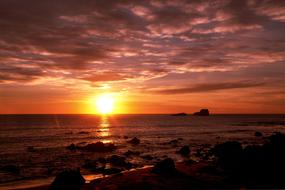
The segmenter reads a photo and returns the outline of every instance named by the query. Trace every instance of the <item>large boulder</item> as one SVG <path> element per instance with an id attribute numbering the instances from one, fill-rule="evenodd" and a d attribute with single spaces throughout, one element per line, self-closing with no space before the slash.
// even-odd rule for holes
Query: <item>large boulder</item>
<path id="1" fill-rule="evenodd" d="M 155 173 L 162 174 L 170 174 L 175 172 L 176 171 L 175 167 L 175 163 L 174 163 L 173 159 L 169 158 L 167 158 L 159 162 L 157 162 L 154 166 L 154 167 L 152 171 Z"/>
<path id="2" fill-rule="evenodd" d="M 262 137 L 263 135 L 261 132 L 257 131 L 253 134 L 257 137 Z"/>
<path id="3" fill-rule="evenodd" d="M 139 139 L 136 137 L 134 137 L 134 138 L 128 141 L 127 142 L 133 145 L 137 145 L 140 144 L 140 139 Z"/>
<path id="4" fill-rule="evenodd" d="M 65 148 L 71 151 L 75 151 L 77 148 L 77 146 L 73 143 L 71 144 Z"/>
<path id="5" fill-rule="evenodd" d="M 275 146 L 282 147 L 284 147 L 285 145 L 285 134 L 278 132 L 275 133 L 269 137 L 270 143 Z"/>
<path id="6" fill-rule="evenodd" d="M 14 165 L 6 165 L 2 167 L 1 166 L 0 170 L 2 170 L 2 171 L 11 173 L 18 174 L 20 173 L 20 168 L 18 166 Z"/>
<path id="7" fill-rule="evenodd" d="M 241 143 L 240 143 L 236 141 L 227 141 L 227 142 L 220 144 L 216 145 L 213 149 L 214 156 L 215 155 L 218 159 L 218 163 L 226 168 L 230 169 L 231 168 L 239 167 L 243 151 Z"/>
<path id="8" fill-rule="evenodd" d="M 85 180 L 82 175 L 81 175 L 79 170 L 65 170 L 57 175 L 55 179 L 49 188 L 49 190 L 80 190 L 81 187 L 85 184 Z"/>
<path id="9" fill-rule="evenodd" d="M 179 151 L 178 149 L 177 153 L 183 156 L 189 156 L 190 152 L 190 147 L 185 145 L 186 146 L 183 146 Z"/>
<path id="10" fill-rule="evenodd" d="M 129 150 L 123 154 L 128 157 L 133 156 L 139 156 L 140 154 L 140 152 L 138 151 L 134 151 Z"/>
<path id="11" fill-rule="evenodd" d="M 209 116 L 209 110 L 207 109 L 202 109 L 198 112 L 196 112 L 192 115 L 199 116 Z"/>
<path id="12" fill-rule="evenodd" d="M 107 143 L 105 144 L 102 142 L 95 142 L 97 143 L 92 143 L 82 147 L 78 147 L 78 149 L 85 151 L 94 152 L 111 152 L 115 150 L 116 148 L 116 146 L 115 145 L 111 143 Z"/>
<path id="13" fill-rule="evenodd" d="M 116 155 L 112 155 L 112 156 L 108 158 L 108 161 L 114 166 L 120 166 L 122 167 L 127 165 L 126 158 L 121 156 Z"/>

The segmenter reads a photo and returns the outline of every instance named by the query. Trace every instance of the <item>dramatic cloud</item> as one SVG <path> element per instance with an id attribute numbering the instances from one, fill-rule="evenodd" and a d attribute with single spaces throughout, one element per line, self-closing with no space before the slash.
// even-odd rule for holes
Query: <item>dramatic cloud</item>
<path id="1" fill-rule="evenodd" d="M 244 88 L 255 87 L 260 86 L 265 84 L 261 83 L 255 83 L 248 81 L 238 81 L 240 82 L 222 83 L 203 84 L 199 84 L 191 87 L 178 88 L 172 89 L 166 89 L 153 91 L 153 92 L 163 94 L 170 94 L 168 95 L 177 94 L 198 93 L 205 92 L 215 91 L 222 90 L 231 89 Z"/>
<path id="2" fill-rule="evenodd" d="M 285 70 L 285 3 L 281 0 L 214 0 L 196 1 L 180 0 L 176 1 L 168 0 L 113 0 L 107 1 L 93 0 L 0 0 L 0 85 L 31 85 L 35 84 L 63 86 L 67 84 L 76 86 L 83 85 L 93 88 L 116 84 L 117 89 L 130 89 L 134 92 L 139 91 L 141 87 L 152 89 L 166 83 L 177 88 L 172 93 L 189 92 L 204 92 L 222 89 L 260 87 L 263 81 L 270 82 L 272 88 L 277 87 L 278 81 L 285 81 L 284 77 L 277 75 L 268 79 L 267 72 L 273 70 L 278 65 L 278 70 Z M 252 81 L 252 83 L 225 83 L 221 75 L 228 76 L 227 81 Z M 251 72 L 251 76 L 245 73 L 255 67 L 260 68 L 258 73 Z M 197 84 L 206 84 L 207 79 L 215 80 L 209 84 L 200 86 Z M 179 88 L 190 83 L 194 85 L 189 88 Z M 183 84 L 175 84 L 178 80 Z M 160 93 L 168 94 L 167 90 Z M 266 76 L 259 74 L 264 72 Z"/>

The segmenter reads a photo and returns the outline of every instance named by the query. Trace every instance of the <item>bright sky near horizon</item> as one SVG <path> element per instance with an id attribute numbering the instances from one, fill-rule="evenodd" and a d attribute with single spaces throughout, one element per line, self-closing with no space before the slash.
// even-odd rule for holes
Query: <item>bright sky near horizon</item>
<path id="1" fill-rule="evenodd" d="M 163 113 L 192 112 L 208 107 L 212 113 L 285 113 L 285 0 L 177 0 L 107 0 L 0 0 L 0 113 L 97 113 L 93 99 L 103 94 L 113 95 L 115 103 L 112 109 L 114 113 Z"/>

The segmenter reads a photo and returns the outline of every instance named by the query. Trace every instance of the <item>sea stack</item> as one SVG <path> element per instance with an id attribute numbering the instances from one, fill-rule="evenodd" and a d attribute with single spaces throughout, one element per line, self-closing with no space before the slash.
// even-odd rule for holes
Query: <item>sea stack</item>
<path id="1" fill-rule="evenodd" d="M 196 112 L 192 115 L 197 116 L 209 116 L 209 110 L 207 109 L 202 109 L 198 112 Z"/>

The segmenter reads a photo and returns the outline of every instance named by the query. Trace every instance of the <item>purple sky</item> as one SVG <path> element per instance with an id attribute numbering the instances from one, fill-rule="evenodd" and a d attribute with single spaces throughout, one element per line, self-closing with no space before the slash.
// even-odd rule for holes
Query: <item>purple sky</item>
<path id="1" fill-rule="evenodd" d="M 152 0 L 146 1 L 122 0 L 1 0 L 0 5 L 0 113 L 88 113 L 88 99 L 100 93 L 111 92 L 119 97 L 122 108 L 118 113 L 153 113 L 192 112 L 205 107 L 216 113 L 285 113 L 285 0 L 216 0 L 162 1 Z"/>

